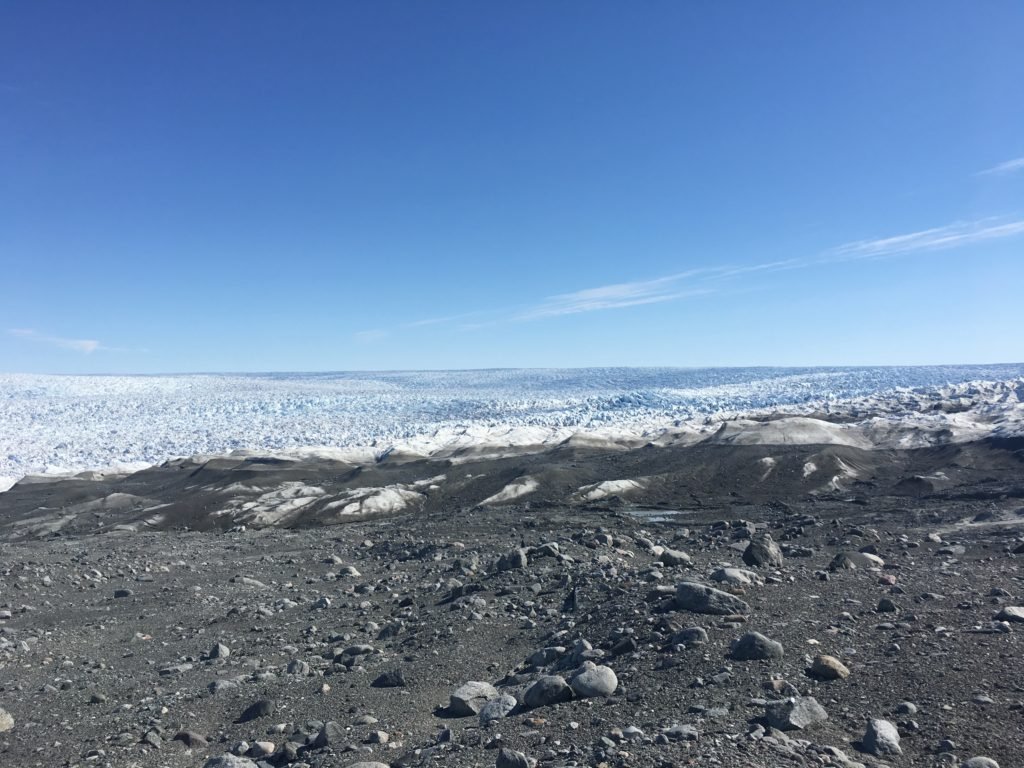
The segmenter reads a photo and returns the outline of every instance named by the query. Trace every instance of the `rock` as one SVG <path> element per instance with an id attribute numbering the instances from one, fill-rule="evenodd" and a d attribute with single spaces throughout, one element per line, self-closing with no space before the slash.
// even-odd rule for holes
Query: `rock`
<path id="1" fill-rule="evenodd" d="M 577 697 L 584 698 L 606 697 L 612 695 L 618 685 L 618 680 L 616 674 L 610 667 L 602 665 L 595 665 L 591 662 L 585 662 L 581 671 L 570 679 L 570 686 Z"/>
<path id="2" fill-rule="evenodd" d="M 828 719 L 827 713 L 814 697 L 804 696 L 766 703 L 765 720 L 770 726 L 783 731 L 787 730 L 802 729 L 823 722 Z"/>
<path id="3" fill-rule="evenodd" d="M 526 707 L 532 709 L 568 701 L 573 698 L 573 691 L 562 677 L 554 675 L 542 676 L 525 691 L 523 702 Z"/>
<path id="4" fill-rule="evenodd" d="M 244 723 L 273 714 L 276 710 L 276 705 L 274 701 L 270 699 L 262 699 L 256 701 L 244 710 L 235 723 Z"/>
<path id="5" fill-rule="evenodd" d="M 512 696 L 508 694 L 501 694 L 496 698 L 489 701 L 480 709 L 479 716 L 481 725 L 486 725 L 494 721 L 502 719 L 508 715 L 516 708 L 518 701 Z"/>
<path id="6" fill-rule="evenodd" d="M 500 572 L 526 568 L 528 564 L 528 557 L 527 550 L 521 548 L 513 550 L 501 556 L 497 562 L 496 569 Z"/>
<path id="7" fill-rule="evenodd" d="M 390 768 L 389 764 L 376 761 L 360 761 L 348 764 L 343 768 Z"/>
<path id="8" fill-rule="evenodd" d="M 494 686 L 486 682 L 471 681 L 462 685 L 451 694 L 448 712 L 452 715 L 460 717 L 477 715 L 486 703 L 499 697 L 499 693 Z"/>
<path id="9" fill-rule="evenodd" d="M 221 659 L 229 657 L 231 652 L 228 646 L 222 643 L 218 642 L 211 649 L 209 653 L 209 659 Z"/>
<path id="10" fill-rule="evenodd" d="M 673 635 L 670 640 L 671 645 L 685 645 L 687 646 L 704 644 L 708 642 L 708 635 L 705 629 L 696 626 L 683 629 Z"/>
<path id="11" fill-rule="evenodd" d="M 758 632 L 748 632 L 735 641 L 732 646 L 730 653 L 732 659 L 741 661 L 779 659 L 783 658 L 784 650 L 782 644 L 769 638 Z"/>
<path id="12" fill-rule="evenodd" d="M 676 589 L 675 602 L 678 608 L 697 613 L 716 615 L 749 614 L 751 610 L 749 605 L 741 599 L 723 591 L 704 585 L 693 582 L 681 582 Z"/>
<path id="13" fill-rule="evenodd" d="M 828 680 L 845 679 L 850 676 L 850 671 L 840 660 L 833 656 L 827 655 L 818 655 L 814 659 L 808 672 L 810 676 L 820 680 Z"/>
<path id="14" fill-rule="evenodd" d="M 891 755 L 902 755 L 899 732 L 894 724 L 884 719 L 872 719 L 869 723 L 862 741 L 863 751 L 876 756 Z"/>
<path id="15" fill-rule="evenodd" d="M 13 716 L 4 708 L 0 707 L 0 733 L 11 731 L 13 729 L 15 722 Z"/>
<path id="16" fill-rule="evenodd" d="M 899 612 L 899 606 L 890 598 L 884 597 L 886 598 L 881 598 L 876 608 L 876 612 L 883 613 L 894 613 Z"/>
<path id="17" fill-rule="evenodd" d="M 745 586 L 762 582 L 761 577 L 754 572 L 745 569 L 725 567 L 715 570 L 710 577 L 713 581 L 734 586 Z"/>
<path id="18" fill-rule="evenodd" d="M 320 729 L 312 744 L 312 749 L 321 749 L 329 746 L 334 747 L 347 742 L 347 733 L 344 727 L 334 721 L 327 721 Z"/>
<path id="19" fill-rule="evenodd" d="M 372 687 L 379 688 L 405 687 L 407 684 L 404 672 L 400 669 L 393 669 L 380 674 L 371 684 Z"/>
<path id="20" fill-rule="evenodd" d="M 995 616 L 995 620 L 1013 622 L 1024 622 L 1024 607 L 1018 606 L 1006 606 L 999 611 Z"/>
<path id="21" fill-rule="evenodd" d="M 784 560 L 783 555 L 778 545 L 768 533 L 753 537 L 743 554 L 742 559 L 748 566 L 782 567 Z"/>
<path id="22" fill-rule="evenodd" d="M 511 749 L 501 748 L 498 753 L 495 764 L 495 768 L 532 768 L 534 764 L 525 754 Z"/>
<path id="23" fill-rule="evenodd" d="M 125 588 L 116 589 L 113 594 L 114 598 L 124 598 L 131 597 L 133 594 L 132 590 Z"/>
<path id="24" fill-rule="evenodd" d="M 832 571 L 843 570 L 850 570 L 860 568 L 871 568 L 882 567 L 886 564 L 881 557 L 869 553 L 854 551 L 848 551 L 837 554 L 831 562 L 828 569 Z"/>
<path id="25" fill-rule="evenodd" d="M 390 734 L 385 731 L 379 730 L 375 730 L 368 733 L 365 738 L 365 742 L 371 744 L 387 744 L 390 739 Z"/>
<path id="26" fill-rule="evenodd" d="M 225 754 L 211 758 L 204 763 L 203 768 L 258 768 L 257 763 L 250 759 L 227 753 Z"/>
<path id="27" fill-rule="evenodd" d="M 903 701 L 898 704 L 895 711 L 899 714 L 913 715 L 918 713 L 918 706 L 914 703 L 909 701 Z"/>
<path id="28" fill-rule="evenodd" d="M 669 741 L 697 741 L 699 738 L 699 732 L 696 727 L 689 725 L 684 725 L 676 724 L 661 731 Z"/>
<path id="29" fill-rule="evenodd" d="M 961 764 L 961 768 L 999 768 L 999 764 L 994 760 L 990 758 L 982 756 L 975 756 L 966 760 Z"/>
<path id="30" fill-rule="evenodd" d="M 659 561 L 667 566 L 680 566 L 678 565 L 688 566 L 692 565 L 692 559 L 687 553 L 669 548 L 665 548 L 659 556 Z"/>
<path id="31" fill-rule="evenodd" d="M 187 748 L 199 748 L 207 746 L 208 743 L 205 737 L 193 731 L 184 730 L 176 733 L 171 740 L 182 742 Z"/>

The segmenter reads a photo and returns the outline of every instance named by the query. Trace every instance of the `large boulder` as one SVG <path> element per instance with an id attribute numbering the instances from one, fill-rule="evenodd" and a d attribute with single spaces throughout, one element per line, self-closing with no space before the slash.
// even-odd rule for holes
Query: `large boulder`
<path id="1" fill-rule="evenodd" d="M 735 614 L 746 615 L 752 611 L 746 602 L 735 596 L 723 591 L 695 582 L 683 582 L 678 584 L 676 590 L 675 603 L 678 608 L 697 613 L 716 615 L 731 615 Z"/>
<path id="2" fill-rule="evenodd" d="M 450 696 L 448 711 L 452 716 L 474 716 L 478 714 L 486 703 L 497 698 L 500 694 L 494 686 L 487 682 L 469 681 L 458 688 Z"/>
<path id="3" fill-rule="evenodd" d="M 610 667 L 602 665 L 596 665 L 591 662 L 585 662 L 583 666 L 570 680 L 570 687 L 578 698 L 591 698 L 612 696 L 618 685 L 618 680 L 616 674 Z"/>
<path id="4" fill-rule="evenodd" d="M 542 676 L 524 692 L 523 702 L 526 707 L 532 709 L 568 701 L 573 698 L 573 691 L 562 677 L 556 675 Z"/>
<path id="5" fill-rule="evenodd" d="M 765 533 L 753 537 L 742 556 L 744 562 L 751 566 L 782 567 L 784 561 L 784 557 L 778 545 L 769 534 Z"/>

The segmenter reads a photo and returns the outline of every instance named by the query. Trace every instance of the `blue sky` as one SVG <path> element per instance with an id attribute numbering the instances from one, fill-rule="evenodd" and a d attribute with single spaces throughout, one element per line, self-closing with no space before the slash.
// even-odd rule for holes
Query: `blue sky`
<path id="1" fill-rule="evenodd" d="M 53 372 L 249 371 L 619 365 L 804 365 L 1024 361 L 1024 4 L 1017 2 L 712 3 L 532 2 L 46 2 L 0 3 L 0 371 Z"/>

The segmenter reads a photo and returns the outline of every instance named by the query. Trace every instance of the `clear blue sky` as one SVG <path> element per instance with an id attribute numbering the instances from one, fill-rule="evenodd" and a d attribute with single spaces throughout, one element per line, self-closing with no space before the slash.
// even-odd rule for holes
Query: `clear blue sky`
<path id="1" fill-rule="evenodd" d="M 418 2 L 24 2 L 0 2 L 0 371 L 53 372 L 241 371 L 616 365 L 726 365 L 1005 362 L 1024 361 L 1024 2 Z"/>

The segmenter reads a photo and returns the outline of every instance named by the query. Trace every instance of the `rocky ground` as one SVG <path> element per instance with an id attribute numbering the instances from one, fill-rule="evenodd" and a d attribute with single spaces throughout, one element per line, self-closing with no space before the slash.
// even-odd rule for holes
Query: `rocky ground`
<path id="1" fill-rule="evenodd" d="M 4 537 L 0 559 L 0 764 L 4 766 L 446 766 L 953 766 L 1024 766 L 1024 445 L 1006 439 L 910 451 L 860 451 L 850 447 L 705 445 L 609 452 L 573 450 L 473 463 L 401 465 L 356 473 L 391 472 L 390 480 L 360 479 L 369 488 L 403 484 L 424 497 L 408 508 L 369 508 L 349 522 L 274 517 L 274 527 L 217 513 L 231 483 L 269 482 L 266 465 L 175 463 L 131 477 L 23 484 L 0 496 Z M 338 465 L 309 463 L 277 468 L 307 488 L 354 481 L 350 470 Z M 590 496 L 580 489 L 607 479 L 649 477 L 641 492 Z M 541 493 L 480 504 L 522 477 L 541 478 Z M 119 494 L 180 505 L 155 525 L 153 508 L 117 501 Z M 203 471 L 205 494 L 189 494 L 179 477 Z M 826 482 L 806 468 L 832 461 Z"/>

